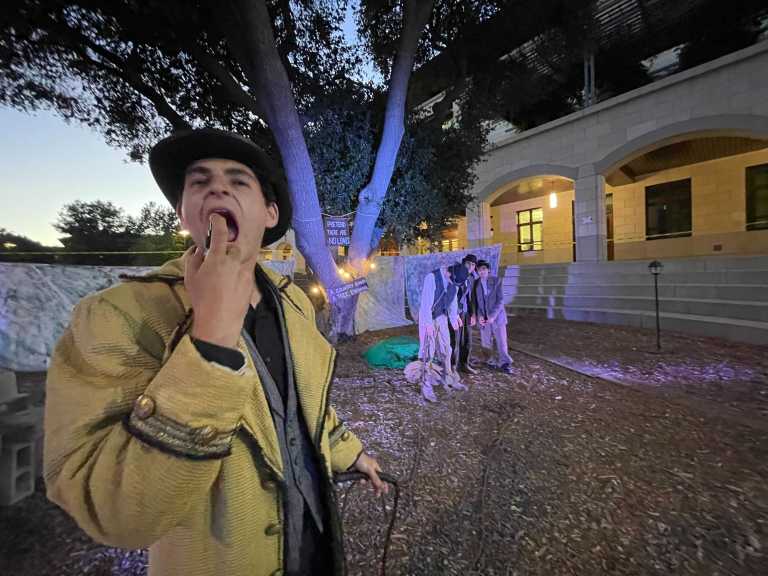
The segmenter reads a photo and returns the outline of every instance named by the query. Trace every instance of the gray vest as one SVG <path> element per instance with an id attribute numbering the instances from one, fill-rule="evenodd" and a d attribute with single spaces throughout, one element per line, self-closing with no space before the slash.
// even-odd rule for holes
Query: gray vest
<path id="1" fill-rule="evenodd" d="M 295 572 L 299 567 L 305 503 L 308 508 L 320 532 L 324 530 L 323 524 L 321 483 L 323 480 L 314 455 L 315 451 L 305 422 L 299 413 L 291 352 L 285 337 L 285 323 L 279 296 L 273 293 L 281 328 L 286 361 L 287 387 L 287 397 L 284 403 L 276 384 L 258 351 L 250 335 L 243 331 L 243 335 L 253 359 L 267 399 L 277 434 L 283 464 L 284 480 L 282 488 L 284 519 L 285 553 L 285 567 L 289 574 Z"/>
<path id="2" fill-rule="evenodd" d="M 437 269 L 431 273 L 435 276 L 435 290 L 432 309 L 432 318 L 435 319 L 442 315 L 447 315 L 449 306 L 456 295 L 457 289 L 456 285 L 452 281 L 446 290 L 444 280 L 441 269 Z"/>

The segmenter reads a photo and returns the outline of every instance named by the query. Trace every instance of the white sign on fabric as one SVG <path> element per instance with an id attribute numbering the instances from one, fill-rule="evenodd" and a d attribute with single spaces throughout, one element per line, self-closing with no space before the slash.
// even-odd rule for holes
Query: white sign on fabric
<path id="1" fill-rule="evenodd" d="M 359 278 L 351 282 L 329 290 L 329 298 L 333 300 L 345 299 L 369 290 L 367 278 Z"/>

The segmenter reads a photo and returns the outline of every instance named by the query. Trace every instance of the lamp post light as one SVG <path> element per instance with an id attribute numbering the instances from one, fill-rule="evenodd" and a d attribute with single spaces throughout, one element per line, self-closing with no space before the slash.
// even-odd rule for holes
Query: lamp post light
<path id="1" fill-rule="evenodd" d="M 663 264 L 657 260 L 653 260 L 648 267 L 650 272 L 653 276 L 654 280 L 655 304 L 656 318 L 656 347 L 657 351 L 661 351 L 660 340 L 660 323 L 659 306 L 658 283 L 658 277 L 663 269 Z"/>

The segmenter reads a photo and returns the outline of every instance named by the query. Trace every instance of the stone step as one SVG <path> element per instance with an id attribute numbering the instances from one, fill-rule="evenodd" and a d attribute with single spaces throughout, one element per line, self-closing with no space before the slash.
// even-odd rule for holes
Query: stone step
<path id="1" fill-rule="evenodd" d="M 565 271 L 525 271 L 514 274 L 507 272 L 503 278 L 504 287 L 525 284 L 561 284 L 565 285 L 580 284 L 653 284 L 653 276 L 647 272 L 642 273 L 619 273 L 605 270 L 588 273 L 569 273 Z M 659 277 L 659 284 L 740 284 L 761 285 L 768 291 L 768 270 L 744 270 L 714 271 L 710 272 L 698 271 L 671 273 L 665 270 Z"/>
<path id="2" fill-rule="evenodd" d="M 595 283 L 573 284 L 532 284 L 520 283 L 515 285 L 511 284 L 505 286 L 505 295 L 509 298 L 513 296 L 553 295 L 564 296 L 616 296 L 653 297 L 654 293 L 653 283 L 646 282 L 639 284 L 617 284 Z M 754 284 L 676 284 L 670 285 L 662 282 L 659 286 L 659 298 L 730 300 L 768 302 L 768 285 Z"/>
<path id="3" fill-rule="evenodd" d="M 722 256 L 668 259 L 659 259 L 664 266 L 663 273 L 694 272 L 753 271 L 768 271 L 768 255 L 754 255 L 750 256 Z M 526 273 L 537 271 L 544 273 L 576 273 L 587 274 L 600 273 L 605 270 L 609 270 L 611 274 L 622 273 L 648 273 L 648 265 L 651 260 L 583 262 L 574 262 L 550 264 L 522 265 L 507 266 L 506 271 L 511 274 L 515 274 L 519 271 Z"/>
<path id="4" fill-rule="evenodd" d="M 662 332 L 667 330 L 721 338 L 761 345 L 768 345 L 768 322 L 762 322 L 718 317 L 664 312 L 659 315 Z M 608 324 L 616 324 L 655 329 L 655 312 L 645 310 L 586 308 L 573 308 L 554 306 L 522 306 L 508 305 L 507 312 L 511 315 L 535 315 L 553 319 L 561 319 Z"/>
<path id="5" fill-rule="evenodd" d="M 607 296 L 547 295 L 518 295 L 511 296 L 507 303 L 517 307 L 542 307 L 552 306 L 560 308 L 630 310 L 655 311 L 655 301 L 653 296 L 623 296 L 611 295 Z M 768 302 L 754 302 L 734 300 L 659 298 L 660 311 L 667 313 L 728 318 L 768 322 Z"/>

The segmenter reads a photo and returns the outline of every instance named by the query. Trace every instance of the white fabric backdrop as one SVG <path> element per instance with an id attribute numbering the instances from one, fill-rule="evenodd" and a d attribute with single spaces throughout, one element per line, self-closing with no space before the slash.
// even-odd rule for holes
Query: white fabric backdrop
<path id="1" fill-rule="evenodd" d="M 109 267 L 0 263 L 0 367 L 18 371 L 46 371 L 54 345 L 69 323 L 71 312 L 76 303 L 87 295 L 110 286 L 118 281 L 119 273 L 142 274 L 152 269 L 141 267 Z M 292 277 L 296 261 L 292 259 L 284 261 L 266 261 L 262 264 Z"/>
<path id="2" fill-rule="evenodd" d="M 370 271 L 367 277 L 369 290 L 361 294 L 359 298 L 355 316 L 355 333 L 359 334 L 371 330 L 378 330 L 408 325 L 413 323 L 405 317 L 404 258 L 399 256 L 375 257 L 376 269 Z"/>

